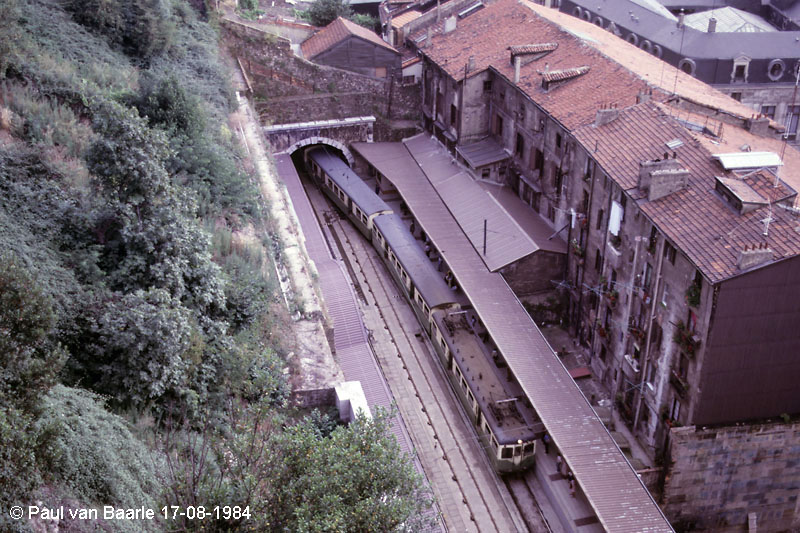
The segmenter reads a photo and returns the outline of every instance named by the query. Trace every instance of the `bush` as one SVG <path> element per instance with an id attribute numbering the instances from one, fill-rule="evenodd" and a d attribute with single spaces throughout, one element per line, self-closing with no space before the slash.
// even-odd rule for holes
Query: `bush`
<path id="1" fill-rule="evenodd" d="M 73 18 L 91 31 L 102 35 L 113 45 L 119 48 L 131 57 L 146 60 L 165 51 L 169 45 L 173 29 L 170 23 L 170 3 L 164 0 L 68 0 L 64 7 L 72 13 Z"/>
<path id="2" fill-rule="evenodd" d="M 99 398 L 91 393 L 58 385 L 46 397 L 47 412 L 41 424 L 55 424 L 59 428 L 50 443 L 53 453 L 47 464 L 49 474 L 65 492 L 80 501 L 82 506 L 105 505 L 128 508 L 146 507 L 156 509 L 161 506 L 157 498 L 162 490 L 157 474 L 165 468 L 162 458 L 150 450 L 134 436 L 125 420 L 105 410 Z M 163 525 L 156 521 L 115 521 L 113 531 L 164 531 Z"/>

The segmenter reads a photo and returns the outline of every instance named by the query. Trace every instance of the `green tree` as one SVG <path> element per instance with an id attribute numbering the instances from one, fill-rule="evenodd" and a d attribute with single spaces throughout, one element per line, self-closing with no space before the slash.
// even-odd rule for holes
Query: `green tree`
<path id="1" fill-rule="evenodd" d="M 59 428 L 48 442 L 51 453 L 45 462 L 49 477 L 58 485 L 60 493 L 68 496 L 75 508 L 75 499 L 83 506 L 107 504 L 125 508 L 137 508 L 141 506 L 157 509 L 162 488 L 158 474 L 164 470 L 163 457 L 150 449 L 138 439 L 125 419 L 106 410 L 100 397 L 86 391 L 56 384 L 44 400 L 46 408 L 40 424 Z M 114 523 L 113 531 L 121 533 L 164 531 L 164 525 L 157 520 Z M 102 528 L 83 528 L 83 524 L 79 522 L 74 524 L 62 524 L 62 531 L 113 530 Z M 42 496 L 48 506 L 65 505 L 56 495 L 46 494 Z"/>
<path id="2" fill-rule="evenodd" d="M 318 426 L 309 419 L 298 425 L 289 428 L 274 438 L 273 452 L 280 465 L 270 483 L 269 505 L 266 510 L 271 531 L 303 532 L 326 531 L 358 532 L 367 531 L 418 531 L 429 524 L 431 499 L 409 458 L 402 453 L 395 439 L 389 432 L 390 415 L 379 410 L 373 419 L 360 417 L 348 426 L 339 426 L 326 438 Z"/>
<path id="3" fill-rule="evenodd" d="M 65 7 L 77 22 L 94 32 L 104 36 L 110 43 L 132 57 L 146 60 L 165 51 L 171 42 L 173 30 L 170 14 L 170 3 L 165 0 L 66 0 Z"/>
<path id="4" fill-rule="evenodd" d="M 98 312 L 90 321 L 91 341 L 87 340 L 85 355 L 77 355 L 87 373 L 87 385 L 115 399 L 118 405 L 142 408 L 152 403 L 164 404 L 169 398 L 183 401 L 187 395 L 193 396 L 191 384 L 193 376 L 202 360 L 203 340 L 195 324 L 193 314 L 161 288 L 145 291 L 139 290 L 126 295 L 112 294 L 108 300 L 100 303 Z"/>
<path id="5" fill-rule="evenodd" d="M 41 397 L 55 382 L 64 361 L 64 356 L 60 347 L 51 340 L 50 335 L 55 325 L 56 319 L 50 299 L 15 258 L 9 255 L 0 255 L 0 405 L 12 406 L 33 414 L 37 414 Z"/>
<path id="6" fill-rule="evenodd" d="M 46 426 L 38 423 L 38 418 L 43 409 L 43 398 L 54 384 L 64 361 L 62 349 L 50 339 L 55 323 L 51 300 L 13 256 L 0 254 L 0 506 L 3 510 L 26 501 L 41 479 L 36 461 L 42 457 L 50 432 Z M 15 531 L 19 524 L 10 523 L 5 511 L 0 518 L 0 530 Z"/>
<path id="7" fill-rule="evenodd" d="M 348 1 L 346 0 L 315 0 L 303 15 L 308 20 L 315 26 L 326 26 L 339 17 L 349 18 L 353 13 Z"/>

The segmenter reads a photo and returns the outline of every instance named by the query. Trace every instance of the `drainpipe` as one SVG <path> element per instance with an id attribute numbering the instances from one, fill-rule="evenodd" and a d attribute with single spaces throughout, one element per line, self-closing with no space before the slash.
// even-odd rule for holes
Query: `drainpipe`
<path id="1" fill-rule="evenodd" d="M 661 245 L 656 249 L 659 257 L 654 284 L 650 313 L 646 321 L 647 326 L 646 343 L 641 370 L 641 377 L 638 389 L 638 399 L 634 416 L 633 427 L 634 437 L 636 432 L 640 416 L 642 404 L 644 400 L 644 389 L 648 367 L 650 363 L 649 359 L 652 333 L 652 322 L 655 316 L 655 311 L 656 303 L 662 279 L 661 275 L 664 255 L 663 252 L 666 240 L 662 239 Z"/>
<path id="2" fill-rule="evenodd" d="M 592 220 L 591 216 L 595 183 L 595 177 L 599 166 L 595 160 L 593 167 L 593 174 L 591 178 L 591 182 L 587 212 L 585 213 L 586 227 L 586 253 L 588 250 L 588 246 L 591 234 Z M 575 288 L 578 290 L 578 322 L 576 328 L 581 323 L 582 313 L 583 295 L 584 291 L 580 289 L 584 284 L 587 266 L 589 258 L 587 253 L 584 262 L 584 267 L 581 273 L 580 282 L 580 286 Z M 593 160 L 588 150 L 586 154 L 588 160 Z M 594 330 L 594 323 L 591 330 Z M 580 180 L 583 181 L 583 176 Z M 594 339 L 593 334 L 591 339 Z M 605 245 L 604 242 L 603 251 Z"/>

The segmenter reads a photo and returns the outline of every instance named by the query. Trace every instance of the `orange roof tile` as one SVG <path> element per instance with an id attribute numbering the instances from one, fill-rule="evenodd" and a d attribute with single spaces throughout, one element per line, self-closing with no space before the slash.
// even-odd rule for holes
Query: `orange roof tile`
<path id="1" fill-rule="evenodd" d="M 535 4 L 524 2 L 540 16 L 579 37 L 587 44 L 621 65 L 642 79 L 670 94 L 675 94 L 683 98 L 702 105 L 723 111 L 732 115 L 746 118 L 754 114 L 754 110 L 671 65 L 609 32 L 593 24 L 564 13 Z"/>
<path id="2" fill-rule="evenodd" d="M 539 43 L 558 43 L 558 47 L 541 58 L 523 65 L 520 70 L 519 88 L 569 129 L 594 120 L 596 109 L 613 102 L 621 107 L 635 104 L 637 94 L 647 88 L 646 83 L 615 62 L 611 61 L 579 39 L 540 17 L 524 3 L 513 0 L 499 0 L 476 13 L 458 21 L 456 30 L 442 35 L 442 22 L 433 29 L 431 43 L 426 43 L 422 51 L 455 79 L 462 79 L 465 64 L 474 56 L 476 69 L 469 76 L 474 75 L 490 67 L 511 81 L 514 77 L 514 67 L 510 60 L 509 47 L 529 44 L 532 35 Z M 573 69 L 586 66 L 591 68 L 585 74 L 546 90 L 542 86 L 542 72 Z"/>
<path id="3" fill-rule="evenodd" d="M 393 28 L 400 28 L 412 21 L 418 18 L 423 15 L 419 11 L 411 10 L 396 16 L 393 16 L 391 24 Z"/>
<path id="4" fill-rule="evenodd" d="M 737 263 L 740 251 L 745 247 L 768 243 L 776 261 L 800 254 L 800 218 L 779 207 L 762 207 L 741 216 L 714 191 L 716 176 L 739 179 L 735 173 L 725 171 L 712 158 L 711 151 L 676 120 L 655 103 L 647 102 L 622 110 L 616 119 L 602 126 L 586 125 L 575 132 L 576 139 L 588 150 L 605 172 L 636 200 L 642 212 L 714 283 L 739 274 Z M 663 157 L 664 152 L 674 152 L 682 167 L 690 171 L 689 188 L 650 202 L 637 188 L 640 162 Z M 682 140 L 683 145 L 670 151 L 664 144 L 674 139 Z M 769 214 L 772 219 L 768 236 L 763 236 L 764 220 Z M 764 193 L 763 186 L 752 179 L 746 183 L 757 192 Z M 774 193 L 775 197 L 792 193 L 786 186 L 779 192 Z"/>
<path id="5" fill-rule="evenodd" d="M 377 34 L 342 17 L 339 17 L 320 31 L 308 38 L 301 44 L 301 48 L 304 58 L 310 60 L 339 43 L 352 36 L 356 37 L 398 53 L 394 48 L 380 38 Z"/>

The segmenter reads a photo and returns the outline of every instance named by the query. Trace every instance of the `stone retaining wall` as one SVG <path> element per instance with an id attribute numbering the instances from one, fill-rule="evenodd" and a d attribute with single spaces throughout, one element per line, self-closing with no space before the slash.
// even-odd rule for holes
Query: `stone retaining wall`
<path id="1" fill-rule="evenodd" d="M 797 496 L 800 489 L 800 423 L 789 423 L 769 423 L 702 429 L 691 427 L 672 429 L 670 435 L 671 464 L 665 481 L 663 504 L 664 512 L 678 530 L 689 528 L 703 528 L 717 532 L 748 532 L 748 513 L 756 513 L 758 531 L 797 531 L 800 526 L 800 501 Z"/>

